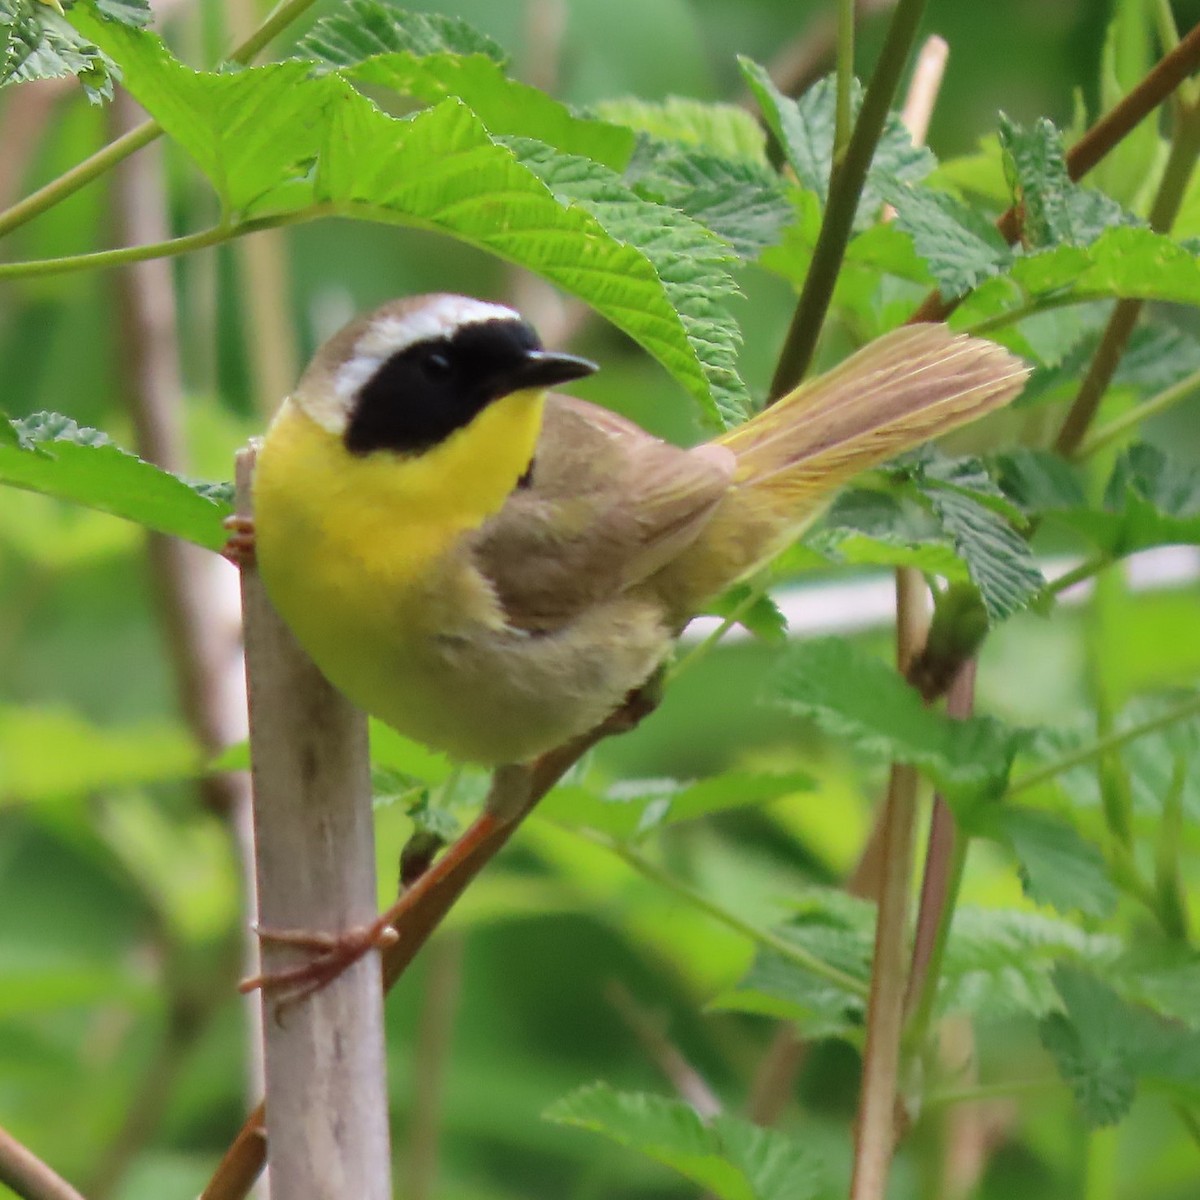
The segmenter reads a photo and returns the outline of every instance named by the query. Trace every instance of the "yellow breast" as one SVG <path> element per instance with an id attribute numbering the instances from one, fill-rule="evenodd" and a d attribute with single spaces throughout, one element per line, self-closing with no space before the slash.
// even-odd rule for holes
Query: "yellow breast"
<path id="1" fill-rule="evenodd" d="M 274 604 L 323 672 L 362 707 L 378 712 L 381 690 L 419 686 L 419 680 L 406 680 L 406 664 L 422 639 L 500 625 L 503 619 L 487 586 L 460 551 L 463 537 L 500 509 L 532 457 L 541 423 L 542 393 L 518 392 L 491 404 L 471 423 L 425 453 L 405 457 L 383 451 L 356 457 L 346 451 L 339 436 L 314 422 L 292 400 L 285 403 L 270 428 L 258 456 L 254 489 L 257 557 L 262 577 Z"/>

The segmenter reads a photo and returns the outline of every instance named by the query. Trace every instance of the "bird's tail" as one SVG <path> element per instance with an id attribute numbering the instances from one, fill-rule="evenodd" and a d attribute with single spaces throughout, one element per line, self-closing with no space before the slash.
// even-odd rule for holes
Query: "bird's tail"
<path id="1" fill-rule="evenodd" d="M 838 487 L 854 476 L 926 440 L 934 438 L 1006 404 L 1020 392 L 1029 371 L 1020 360 L 995 343 L 952 332 L 940 323 L 908 326 L 877 339 L 826 374 L 803 383 L 753 419 L 715 440 L 736 454 L 735 484 L 699 540 L 678 562 L 679 599 L 683 607 L 708 597 L 750 572 L 795 536 L 820 513 Z"/>
<path id="2" fill-rule="evenodd" d="M 1024 363 L 995 343 L 951 332 L 941 323 L 905 327 L 879 338 L 828 373 L 800 385 L 753 419 L 716 440 L 737 455 L 740 486 L 768 493 L 802 519 L 810 502 L 822 499 L 852 477 L 928 439 L 934 438 L 1009 402 L 1020 390 L 1028 373 Z"/>

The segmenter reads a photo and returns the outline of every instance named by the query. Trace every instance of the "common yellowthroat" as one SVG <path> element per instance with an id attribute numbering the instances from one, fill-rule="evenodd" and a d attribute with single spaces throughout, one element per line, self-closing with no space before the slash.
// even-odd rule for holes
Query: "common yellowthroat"
<path id="1" fill-rule="evenodd" d="M 323 345 L 274 419 L 259 452 L 254 485 L 254 545 L 258 566 L 271 600 L 320 669 L 355 703 L 404 733 L 459 760 L 493 765 L 522 763 L 599 725 L 658 669 L 687 621 L 711 598 L 762 565 L 812 521 L 839 485 L 866 468 L 1009 402 L 1025 382 L 1026 368 L 1002 347 L 933 325 L 910 326 L 882 337 L 823 377 L 805 384 L 738 428 L 690 450 L 669 445 L 602 407 L 547 391 L 597 369 L 581 357 L 544 350 L 534 330 L 511 308 L 461 296 L 436 294 L 395 301 L 351 323 Z M 411 900 L 412 891 L 369 928 L 317 945 L 320 961 L 247 984 L 320 985 L 368 948 Z M 515 814 L 488 810 L 437 867 L 466 860 L 492 827 Z"/>
<path id="2" fill-rule="evenodd" d="M 681 629 L 705 602 L 763 564 L 814 518 L 840 483 L 874 464 L 1008 402 L 1020 389 L 1026 369 L 1002 347 L 933 325 L 912 326 L 887 335 L 737 428 L 693 449 L 678 449 L 597 405 L 547 391 L 596 370 L 586 359 L 544 350 L 534 330 L 511 308 L 460 296 L 437 294 L 394 301 L 349 324 L 322 346 L 275 418 L 259 451 L 254 490 L 256 555 L 271 600 L 323 673 L 358 705 L 402 732 L 456 759 L 491 765 L 524 761 L 598 724 L 665 659 Z"/>

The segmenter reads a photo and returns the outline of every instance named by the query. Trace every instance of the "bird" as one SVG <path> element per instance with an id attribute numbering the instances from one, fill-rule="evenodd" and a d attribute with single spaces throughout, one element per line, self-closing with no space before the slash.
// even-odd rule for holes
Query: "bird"
<path id="1" fill-rule="evenodd" d="M 858 473 L 1010 402 L 1025 384 L 1025 363 L 997 344 L 929 323 L 895 329 L 725 433 L 690 449 L 660 439 L 606 408 L 550 390 L 583 378 L 598 368 L 586 358 L 545 348 L 533 327 L 507 304 L 439 292 L 396 300 L 354 320 L 322 345 L 273 419 L 256 455 L 252 522 L 234 526 L 231 555 L 252 555 L 272 603 L 319 669 L 354 703 L 400 732 L 460 762 L 502 768 L 524 763 L 598 726 L 661 669 L 685 626 L 713 598 L 757 571 L 812 523 L 840 486 Z"/>

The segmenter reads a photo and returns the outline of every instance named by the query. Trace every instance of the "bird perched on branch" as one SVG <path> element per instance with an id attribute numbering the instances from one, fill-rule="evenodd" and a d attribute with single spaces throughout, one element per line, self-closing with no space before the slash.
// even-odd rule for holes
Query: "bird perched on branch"
<path id="1" fill-rule="evenodd" d="M 406 734 L 459 760 L 491 765 L 521 763 L 597 726 L 658 669 L 685 625 L 703 604 L 765 563 L 812 521 L 839 485 L 863 470 L 1009 402 L 1025 382 L 1024 365 L 999 346 L 931 324 L 891 332 L 730 432 L 689 450 L 666 443 L 601 407 L 547 391 L 595 371 L 585 359 L 544 349 L 535 331 L 511 308 L 461 296 L 436 294 L 395 301 L 351 323 L 322 346 L 269 428 L 256 465 L 253 532 L 244 524 L 234 538 L 243 553 L 253 538 L 258 567 L 274 605 L 321 670 L 359 706 Z"/>

